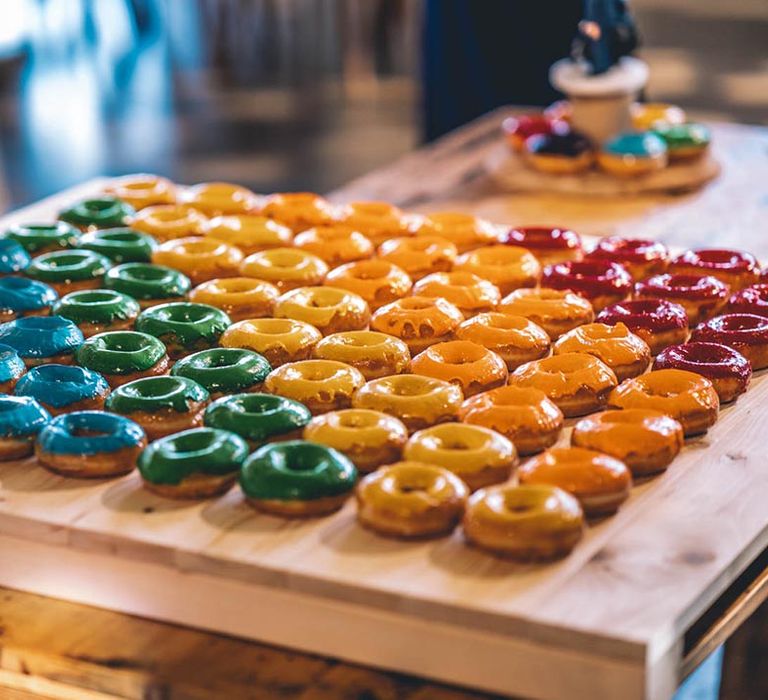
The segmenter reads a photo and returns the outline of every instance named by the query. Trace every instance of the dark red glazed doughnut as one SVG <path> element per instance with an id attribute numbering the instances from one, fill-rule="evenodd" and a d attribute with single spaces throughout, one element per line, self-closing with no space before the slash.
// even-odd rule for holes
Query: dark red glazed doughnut
<path id="1" fill-rule="evenodd" d="M 570 127 L 568 123 L 560 119 L 554 119 L 541 114 L 521 115 L 508 117 L 502 121 L 502 130 L 508 143 L 514 150 L 521 150 L 526 139 L 531 136 L 541 134 L 564 134 L 570 132 Z"/>
<path id="2" fill-rule="evenodd" d="M 685 342 L 689 334 L 688 318 L 685 310 L 681 305 L 661 299 L 641 299 L 629 301 L 620 302 L 607 307 L 597 315 L 596 322 L 612 325 L 622 322 L 633 332 L 645 340 L 654 355 L 658 354 L 662 349 L 670 345 Z"/>
<path id="3" fill-rule="evenodd" d="M 554 227 L 536 227 L 519 227 L 513 228 L 500 236 L 500 242 L 509 245 L 521 246 L 529 250 L 544 264 L 550 264 L 564 261 L 581 259 L 583 252 L 581 237 L 575 232 L 566 228 Z"/>
<path id="4" fill-rule="evenodd" d="M 588 254 L 588 258 L 605 259 L 623 264 L 635 280 L 641 280 L 656 274 L 662 273 L 666 268 L 669 258 L 669 252 L 666 246 L 657 241 L 642 239 L 614 236 L 601 239 L 593 250 Z"/>
<path id="5" fill-rule="evenodd" d="M 596 312 L 611 304 L 626 299 L 632 288 L 632 278 L 624 267 L 620 264 L 604 260 L 585 260 L 583 261 L 568 261 L 546 266 L 543 272 L 541 286 L 558 289 L 569 289 L 591 301 Z"/>
<path id="6" fill-rule="evenodd" d="M 733 294 L 729 300 L 727 309 L 729 313 L 742 313 L 755 314 L 768 317 L 768 283 L 763 283 L 748 287 Z"/>
<path id="7" fill-rule="evenodd" d="M 671 272 L 698 275 L 712 275 L 731 287 L 732 292 L 746 287 L 757 283 L 760 272 L 758 263 L 754 256 L 745 252 L 727 249 L 698 249 L 687 251 L 676 257 L 671 263 L 669 268 Z"/>
<path id="8" fill-rule="evenodd" d="M 688 315 L 689 323 L 692 326 L 718 312 L 726 302 L 729 292 L 729 287 L 715 277 L 678 274 L 660 274 L 635 284 L 635 298 L 660 298 L 669 300 L 684 307 Z"/>
<path id="9" fill-rule="evenodd" d="M 754 314 L 739 314 L 735 313 L 721 315 L 707 321 L 696 327 L 691 336 L 691 341 L 719 343 L 730 347 L 738 351 L 749 360 L 754 371 L 768 366 L 768 318 Z"/>

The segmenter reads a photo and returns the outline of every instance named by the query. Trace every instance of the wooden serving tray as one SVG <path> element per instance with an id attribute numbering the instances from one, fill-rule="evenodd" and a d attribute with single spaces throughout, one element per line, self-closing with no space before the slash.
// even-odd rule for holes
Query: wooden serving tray
<path id="1" fill-rule="evenodd" d="M 294 522 L 259 514 L 245 504 L 237 487 L 220 499 L 187 504 L 168 501 L 144 491 L 137 473 L 117 480 L 79 481 L 50 475 L 31 460 L 0 464 L 0 585 L 304 650 L 493 691 L 536 698 L 665 698 L 671 695 L 683 671 L 684 637 L 706 610 L 768 544 L 767 471 L 763 433 L 768 425 L 768 382 L 757 376 L 749 392 L 725 410 L 707 436 L 690 441 L 666 474 L 638 486 L 617 515 L 589 528 L 588 534 L 568 559 L 547 566 L 518 566 L 466 547 L 459 533 L 435 541 L 411 543 L 383 539 L 357 526 L 352 502 L 331 518 Z M 102 181 L 93 181 L 5 217 L 0 223 L 49 220 L 62 205 L 98 190 Z"/>

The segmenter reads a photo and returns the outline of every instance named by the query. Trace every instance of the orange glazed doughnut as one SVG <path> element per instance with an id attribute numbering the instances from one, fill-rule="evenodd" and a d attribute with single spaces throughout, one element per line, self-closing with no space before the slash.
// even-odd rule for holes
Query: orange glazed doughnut
<path id="1" fill-rule="evenodd" d="M 525 248 L 500 244 L 483 247 L 461 255 L 456 262 L 456 270 L 473 273 L 484 279 L 488 280 L 498 287 L 503 296 L 519 288 L 536 286 L 541 274 L 541 266 L 535 256 Z"/>
<path id="2" fill-rule="evenodd" d="M 285 293 L 277 301 L 274 311 L 275 318 L 289 318 L 307 322 L 315 327 L 324 335 L 332 333 L 366 329 L 370 320 L 370 311 L 364 299 L 358 295 L 345 290 L 326 286 L 317 286 L 313 287 L 302 287 Z"/>
<path id="3" fill-rule="evenodd" d="M 179 204 L 148 206 L 140 211 L 130 219 L 129 224 L 131 229 L 151 235 L 159 242 L 191 236 L 202 236 L 207 220 L 201 212 L 187 205 Z"/>
<path id="4" fill-rule="evenodd" d="M 159 265 L 163 265 L 177 270 L 187 275 L 194 285 L 214 279 L 226 277 L 234 277 L 238 275 L 243 256 L 239 249 L 215 239 L 197 238 L 189 237 L 167 241 L 159 246 L 152 254 L 152 263 Z"/>
<path id="5" fill-rule="evenodd" d="M 176 187 L 169 179 L 155 175 L 147 174 L 134 174 L 112 180 L 105 188 L 104 192 L 117 198 L 134 207 L 137 211 L 149 206 L 158 205 L 173 204 L 176 200 Z"/>
<path id="6" fill-rule="evenodd" d="M 353 202 L 341 208 L 337 216 L 338 221 L 361 232 L 376 246 L 388 239 L 410 234 L 415 217 L 406 215 L 403 211 L 391 204 L 385 202 L 371 201 L 369 202 Z"/>
<path id="7" fill-rule="evenodd" d="M 716 422 L 719 410 L 719 399 L 711 381 L 695 373 L 684 370 L 672 369 L 663 369 L 650 372 L 632 379 L 626 380 L 611 393 L 608 400 L 609 407 L 621 409 L 640 408 L 658 411 L 678 420 L 681 424 L 686 437 L 704 433 Z"/>
<path id="8" fill-rule="evenodd" d="M 470 317 L 476 314 L 494 310 L 501 298 L 500 290 L 492 283 L 474 274 L 464 271 L 454 271 L 446 273 L 433 273 L 416 282 L 413 289 L 414 295 L 436 298 L 441 297 L 458 307 L 466 318 Z"/>
<path id="9" fill-rule="evenodd" d="M 599 517 L 613 514 L 628 497 L 632 486 L 631 473 L 625 464 L 616 458 L 590 450 L 576 447 L 569 448 L 553 448 L 533 458 L 518 470 L 518 477 L 521 485 L 548 485 L 560 488 L 577 498 L 588 517 Z"/>
<path id="10" fill-rule="evenodd" d="M 504 385 L 508 376 L 508 371 L 505 363 L 500 356 L 478 344 L 469 341 L 456 340 L 434 344 L 414 357 L 411 362 L 411 373 L 442 379 L 459 385 L 466 397 Z"/>
<path id="11" fill-rule="evenodd" d="M 453 212 L 439 212 L 425 217 L 416 231 L 417 236 L 427 235 L 436 236 L 446 239 L 455 245 L 459 253 L 463 253 L 487 245 L 498 243 L 498 232 L 496 227 L 491 223 L 483 219 L 466 214 Z"/>
<path id="12" fill-rule="evenodd" d="M 232 321 L 238 321 L 246 319 L 267 317 L 272 315 L 275 304 L 279 296 L 279 291 L 275 286 L 262 280 L 244 277 L 231 277 L 210 280 L 199 285 L 190 292 L 189 298 L 191 302 L 207 304 L 223 310 L 227 313 Z"/>
<path id="13" fill-rule="evenodd" d="M 542 358 L 549 353 L 550 345 L 549 335 L 543 329 L 524 317 L 494 312 L 487 312 L 461 322 L 455 332 L 456 339 L 477 343 L 499 355 L 504 361 L 509 370 L 513 370 L 524 363 Z"/>
<path id="14" fill-rule="evenodd" d="M 261 199 L 249 189 L 235 184 L 220 182 L 210 182 L 197 184 L 182 191 L 180 197 L 182 201 L 208 216 L 214 216 L 244 214 L 250 213 L 258 209 Z"/>
<path id="15" fill-rule="evenodd" d="M 365 299 L 373 311 L 381 307 L 405 296 L 410 292 L 412 283 L 407 274 L 400 268 L 383 260 L 373 259 L 344 264 L 330 271 L 327 276 L 325 284 L 346 289 L 359 295 Z"/>
<path id="16" fill-rule="evenodd" d="M 403 341 L 388 334 L 372 331 L 350 331 L 328 335 L 318 342 L 311 355 L 315 358 L 340 361 L 355 367 L 369 380 L 400 373 L 407 372 L 411 357 L 407 346 Z"/>
<path id="17" fill-rule="evenodd" d="M 588 300 L 570 291 L 544 288 L 537 289 L 519 289 L 506 296 L 499 305 L 499 311 L 508 314 L 524 316 L 544 329 L 553 340 L 576 327 L 594 321 L 594 312 L 592 306 Z"/>
<path id="18" fill-rule="evenodd" d="M 264 216 L 249 214 L 240 214 L 215 217 L 206 222 L 203 228 L 205 236 L 219 240 L 239 248 L 245 256 L 267 249 L 290 246 L 293 238 L 292 230 Z"/>
<path id="19" fill-rule="evenodd" d="M 651 360 L 650 349 L 646 342 L 632 332 L 622 323 L 611 326 L 600 323 L 591 323 L 576 328 L 560 337 L 553 346 L 553 353 L 557 355 L 565 353 L 585 353 L 595 356 L 613 370 L 619 382 L 642 374 L 649 367 Z"/>
<path id="20" fill-rule="evenodd" d="M 294 246 L 307 251 L 323 259 L 329 266 L 334 267 L 343 264 L 371 258 L 375 251 L 372 242 L 357 230 L 342 224 L 317 226 L 300 233 L 294 238 Z"/>
<path id="21" fill-rule="evenodd" d="M 318 194 L 304 192 L 293 192 L 291 193 L 278 193 L 266 196 L 260 213 L 292 229 L 295 234 L 315 226 L 334 223 L 334 209 L 330 203 Z"/>
<path id="22" fill-rule="evenodd" d="M 411 353 L 415 355 L 434 343 L 446 341 L 452 337 L 452 333 L 464 319 L 459 309 L 444 299 L 413 296 L 404 298 L 386 305 L 375 312 L 371 321 L 371 329 L 402 339 L 407 345 Z"/>
<path id="23" fill-rule="evenodd" d="M 243 276 L 252 277 L 265 280 L 275 285 L 282 292 L 305 286 L 314 286 L 322 284 L 328 271 L 328 266 L 322 259 L 305 251 L 284 247 L 260 251 L 246 257 L 239 270 Z"/>
<path id="24" fill-rule="evenodd" d="M 378 256 L 402 268 L 413 280 L 417 280 L 431 273 L 438 272 L 447 272 L 452 269 L 458 254 L 456 246 L 448 240 L 435 236 L 418 236 L 416 237 L 402 237 L 390 239 L 381 244 L 378 249 Z"/>
<path id="25" fill-rule="evenodd" d="M 429 377 L 411 374 L 400 374 L 371 380 L 355 393 L 352 401 L 353 407 L 383 411 L 400 419 L 411 432 L 439 423 L 455 420 L 463 398 L 461 389 L 457 386 L 445 381 Z"/>
<path id="26" fill-rule="evenodd" d="M 678 421 L 657 411 L 645 409 L 607 410 L 582 419 L 575 425 L 571 438 L 572 445 L 604 453 L 619 459 L 629 468 L 635 477 L 643 477 L 665 470 L 682 448 L 684 440 L 683 428 Z"/>
<path id="27" fill-rule="evenodd" d="M 321 333 L 308 323 L 288 319 L 260 318 L 240 321 L 231 325 L 220 337 L 219 344 L 223 347 L 245 348 L 263 354 L 273 368 L 284 364 L 309 358 L 314 347 L 322 337 Z"/>
<path id="28" fill-rule="evenodd" d="M 580 416 L 604 408 L 609 394 L 618 384 L 616 376 L 609 367 L 592 355 L 577 353 L 564 353 L 522 365 L 509 376 L 510 385 L 541 389 L 561 410 L 566 417 Z"/>

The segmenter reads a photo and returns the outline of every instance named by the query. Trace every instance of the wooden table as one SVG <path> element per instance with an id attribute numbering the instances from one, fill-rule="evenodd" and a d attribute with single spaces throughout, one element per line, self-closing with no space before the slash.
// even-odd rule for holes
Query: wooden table
<path id="1" fill-rule="evenodd" d="M 241 698 L 294 698 L 383 697 L 417 699 L 482 697 L 474 693 L 449 689 L 401 675 L 388 674 L 225 637 L 3 589 L 0 620 L 0 689 L 2 697 L 27 697 L 29 693 L 62 698 Z M 456 209 L 478 213 L 501 223 L 565 223 L 585 233 L 600 234 L 618 232 L 662 238 L 672 245 L 718 244 L 747 248 L 768 258 L 768 196 L 764 187 L 768 174 L 768 136 L 763 130 L 721 125 L 714 129 L 717 154 L 724 166 L 722 178 L 704 192 L 684 197 L 656 197 L 625 201 L 591 200 L 500 194 L 490 184 L 481 164 L 497 145 L 500 112 L 483 118 L 428 148 L 416 152 L 331 194 L 336 201 L 382 198 L 416 210 Z M 627 646 L 626 669 L 619 663 L 611 683 L 632 681 L 631 696 L 665 697 L 678 674 L 688 673 L 705 654 L 729 635 L 766 595 L 766 579 L 761 552 L 766 544 L 768 519 L 761 512 L 724 512 L 724 553 L 695 542 L 680 551 L 683 558 L 669 563 L 681 570 L 681 588 L 690 584 L 707 592 L 696 606 L 698 619 L 676 619 L 669 631 L 672 640 L 684 627 L 689 635 L 667 649 L 668 664 L 653 678 L 643 680 L 631 644 Z M 710 446 L 742 486 L 755 465 L 740 452 L 714 442 Z M 657 492 L 661 517 L 672 517 L 682 506 L 695 516 L 696 499 L 680 499 L 671 480 Z M 612 561 L 628 554 L 600 547 L 583 564 L 609 581 L 623 570 L 611 571 Z M 758 410 L 768 397 L 768 383 L 763 382 L 742 406 L 747 414 Z M 36 544 L 17 552 L 32 570 Z M 56 590 L 55 580 L 41 580 L 31 587 L 43 591 Z M 599 589 L 595 610 L 611 598 L 611 589 Z M 650 612 L 659 615 L 667 604 L 664 594 Z M 1 566 L 14 566 L 14 553 L 6 551 Z M 200 606 L 215 606 L 221 602 L 201 596 Z M 83 593 L 69 596 L 88 603 Z M 642 529 L 629 530 L 642 540 Z M 682 666 L 678 662 L 684 652 L 689 652 Z M 647 490 L 638 497 L 646 501 Z"/>

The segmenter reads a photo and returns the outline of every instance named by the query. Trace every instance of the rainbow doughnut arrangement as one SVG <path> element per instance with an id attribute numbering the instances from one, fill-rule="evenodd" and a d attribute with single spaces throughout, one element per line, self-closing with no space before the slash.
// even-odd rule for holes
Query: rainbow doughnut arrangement
<path id="1" fill-rule="evenodd" d="M 115 179 L 101 196 L 72 205 L 56 223 L 12 227 L 0 243 L 0 460 L 30 456 L 52 472 L 74 478 L 113 478 L 137 469 L 147 489 L 165 498 L 214 498 L 237 483 L 249 505 L 277 517 L 320 516 L 336 511 L 353 495 L 360 524 L 384 537 L 444 537 L 460 526 L 470 545 L 521 562 L 566 556 L 580 539 L 589 520 L 613 515 L 631 493 L 632 482 L 665 471 L 688 437 L 704 433 L 718 418 L 719 407 L 747 390 L 752 371 L 768 367 L 768 286 L 754 256 L 732 250 L 690 250 L 674 257 L 662 243 L 610 236 L 587 249 L 578 234 L 566 228 L 506 228 L 463 214 L 414 215 L 378 201 L 337 206 L 312 193 L 255 194 L 237 185 L 212 182 L 185 188 L 151 175 Z M 573 137 L 563 116 L 523 120 L 509 136 L 517 146 Z M 577 418 L 568 447 L 558 446 L 566 418 Z M 663 139 L 659 118 L 648 123 Z"/>

